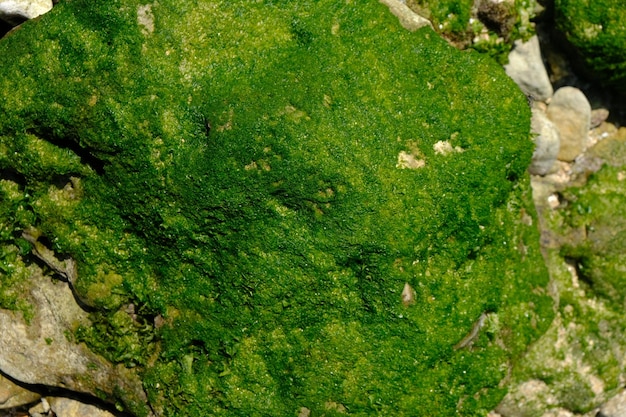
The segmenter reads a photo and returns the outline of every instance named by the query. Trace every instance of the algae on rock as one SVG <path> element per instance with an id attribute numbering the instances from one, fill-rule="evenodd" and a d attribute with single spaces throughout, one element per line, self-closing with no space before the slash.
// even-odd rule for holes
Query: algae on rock
<path id="1" fill-rule="evenodd" d="M 549 329 L 529 350 L 512 373 L 510 392 L 497 410 L 503 416 L 520 416 L 537 417 L 565 409 L 578 415 L 595 414 L 598 408 L 623 388 L 625 360 L 626 333 L 624 275 L 626 268 L 626 221 L 623 210 L 626 199 L 626 168 L 624 164 L 626 129 L 622 128 L 613 132 L 585 152 L 570 169 L 570 182 L 566 183 L 553 179 L 534 177 L 537 192 L 535 196 L 544 235 L 546 259 L 554 287 L 556 317 Z M 560 196 L 559 207 L 548 208 L 548 194 Z"/>
<path id="2" fill-rule="evenodd" d="M 3 181 L 3 254 L 28 265 L 30 244 L 19 237 L 24 229 L 58 254 L 77 263 L 77 276 L 72 285 L 80 301 L 92 308 L 92 327 L 76 329 L 76 336 L 109 360 L 135 368 L 143 379 L 151 410 L 162 415 L 293 415 L 304 408 L 316 415 L 350 414 L 355 415 L 480 415 L 492 408 L 506 391 L 503 382 L 512 363 L 547 327 L 552 317 L 551 300 L 545 290 L 548 278 L 540 253 L 526 169 L 532 153 L 529 129 L 530 112 L 524 96 L 496 63 L 478 54 L 456 51 L 427 27 L 409 34 L 381 4 L 323 0 L 292 2 L 163 1 L 147 4 L 132 0 L 97 2 L 66 0 L 41 19 L 30 22 L 0 42 L 0 53 L 13 59 L 0 66 L 0 171 Z M 12 295 L 10 279 L 1 290 Z"/>
<path id="3" fill-rule="evenodd" d="M 502 64 L 506 63 L 507 57 L 516 40 L 520 39 L 526 41 L 534 35 L 534 23 L 530 21 L 541 9 L 536 0 L 508 0 L 504 1 L 482 0 L 407 0 L 406 4 L 421 15 L 431 20 L 434 28 L 457 47 L 462 48 L 470 47 L 491 56 Z"/>
<path id="4" fill-rule="evenodd" d="M 622 0 L 603 0 L 584 2 L 573 0 L 555 0 L 555 18 L 558 30 L 561 31 L 575 49 L 582 67 L 590 77 L 603 84 L 613 86 L 620 90 L 622 94 L 626 93 L 626 60 L 625 56 L 626 48 L 626 29 L 623 23 L 626 18 L 626 9 Z"/>

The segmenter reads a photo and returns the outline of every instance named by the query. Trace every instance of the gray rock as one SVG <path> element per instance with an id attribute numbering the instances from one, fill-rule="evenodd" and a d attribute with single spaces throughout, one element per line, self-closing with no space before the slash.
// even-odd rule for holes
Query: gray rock
<path id="1" fill-rule="evenodd" d="M 624 390 L 609 400 L 601 407 L 599 413 L 596 415 L 599 417 L 626 417 L 626 390 Z"/>
<path id="2" fill-rule="evenodd" d="M 495 410 L 503 417 L 517 417 L 540 416 L 544 410 L 559 403 L 554 395 L 550 392 L 550 387 L 543 381 L 534 379 L 525 382 L 509 391 L 503 400 Z"/>
<path id="3" fill-rule="evenodd" d="M 551 97 L 554 92 L 544 65 L 542 60 L 539 43 L 537 36 L 533 36 L 530 40 L 525 43 L 519 40 L 515 42 L 514 48 L 509 55 L 509 62 L 505 67 L 506 72 L 516 83 L 524 93 L 539 101 L 544 101 Z"/>
<path id="4" fill-rule="evenodd" d="M 42 396 L 30 391 L 18 385 L 1 375 L 0 376 L 0 409 L 5 409 L 17 407 L 35 402 Z"/>
<path id="5" fill-rule="evenodd" d="M 73 399 L 57 397 L 53 397 L 47 399 L 52 411 L 58 416 L 69 417 L 82 417 L 86 416 L 95 417 L 113 417 L 113 414 L 105 410 L 100 409 L 92 405 L 82 403 Z"/>
<path id="6" fill-rule="evenodd" d="M 14 26 L 18 25 L 27 20 L 34 18 L 47 12 L 52 9 L 53 5 L 52 0 L 0 0 L 0 19 Z"/>
<path id="7" fill-rule="evenodd" d="M 533 137 L 536 147 L 533 155 L 532 162 L 529 168 L 529 172 L 534 175 L 545 175 L 550 173 L 556 162 L 560 147 L 560 138 L 559 133 L 554 124 L 550 121 L 542 110 L 535 108 L 532 111 L 531 128 L 532 133 L 537 136 Z"/>
<path id="8" fill-rule="evenodd" d="M 390 10 L 399 20 L 401 25 L 407 30 L 414 31 L 424 26 L 432 26 L 431 22 L 427 19 L 417 14 L 405 4 L 405 1 L 395 0 L 380 0 L 381 3 L 387 6 Z"/>
<path id="9" fill-rule="evenodd" d="M 55 281 L 41 275 L 40 269 L 29 277 L 30 298 L 34 309 L 34 315 L 28 324 L 20 314 L 14 311 L 0 310 L 0 327 L 2 334 L 0 341 L 0 371 L 16 380 L 29 384 L 41 384 L 54 387 L 59 387 L 96 396 L 103 394 L 112 396 L 121 392 L 127 399 L 144 404 L 146 400 L 139 377 L 131 371 L 119 366 L 115 366 L 92 352 L 83 344 L 77 344 L 69 338 L 78 323 L 88 323 L 87 313 L 78 306 L 67 283 Z"/>
<path id="10" fill-rule="evenodd" d="M 556 91 L 547 109 L 547 116 L 554 124 L 559 132 L 561 142 L 558 159 L 567 162 L 572 161 L 583 152 L 585 148 L 590 127 L 591 113 L 591 107 L 585 95 L 578 89 L 574 87 L 562 87 Z"/>
<path id="11" fill-rule="evenodd" d="M 591 117 L 590 128 L 595 128 L 599 126 L 605 121 L 606 121 L 609 115 L 609 111 L 607 109 L 603 108 L 598 108 L 591 111 Z"/>

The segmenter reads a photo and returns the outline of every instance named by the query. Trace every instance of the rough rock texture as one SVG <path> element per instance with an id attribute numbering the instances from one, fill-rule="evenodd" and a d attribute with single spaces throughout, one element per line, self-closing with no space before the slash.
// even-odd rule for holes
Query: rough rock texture
<path id="1" fill-rule="evenodd" d="M 612 398 L 603 405 L 597 415 L 597 417 L 626 417 L 626 391 L 621 391 L 620 393 Z"/>
<path id="2" fill-rule="evenodd" d="M 540 49 L 538 37 L 533 35 L 526 43 L 520 40 L 516 41 L 513 50 L 508 54 L 509 62 L 505 66 L 506 73 L 515 81 L 525 94 L 539 101 L 545 101 L 551 97 L 553 93 L 553 89 L 543 62 Z"/>
<path id="3" fill-rule="evenodd" d="M 588 133 L 590 128 L 591 111 L 591 107 L 583 92 L 574 87 L 562 87 L 556 91 L 547 109 L 547 115 L 559 132 L 560 144 L 558 159 L 562 161 L 570 162 L 583 152 L 587 144 Z"/>
<path id="4" fill-rule="evenodd" d="M 30 277 L 30 302 L 34 309 L 29 320 L 25 321 L 20 313 L 8 310 L 0 310 L 0 326 L 3 330 L 0 340 L 0 369 L 6 374 L 24 383 L 63 388 L 80 393 L 96 394 L 100 392 L 114 398 L 116 394 L 121 397 L 120 401 L 145 403 L 145 396 L 140 382 L 136 375 L 125 369 L 116 367 L 90 351 L 84 344 L 77 344 L 70 335 L 81 324 L 89 326 L 87 315 L 76 303 L 72 293 L 66 283 L 54 282 L 34 271 Z M 4 407 L 12 407 L 20 404 L 5 404 Z"/>
<path id="5" fill-rule="evenodd" d="M 582 68 L 589 76 L 603 84 L 619 89 L 622 93 L 626 93 L 626 27 L 623 23 L 626 19 L 626 9 L 622 0 L 603 0 L 584 2 L 576 0 L 554 0 L 556 26 L 572 45 L 577 53 Z"/>
<path id="6" fill-rule="evenodd" d="M 27 20 L 32 19 L 45 13 L 52 9 L 53 5 L 51 0 L 0 0 L 0 19 L 14 26 L 22 23 Z"/>
<path id="7" fill-rule="evenodd" d="M 546 175 L 553 169 L 556 162 L 560 147 L 560 138 L 558 130 L 545 114 L 544 110 L 539 106 L 532 108 L 531 129 L 532 133 L 536 135 L 533 139 L 535 143 L 535 150 L 533 155 L 532 162 L 528 169 L 531 174 L 536 175 Z"/>
<path id="8" fill-rule="evenodd" d="M 37 401 L 42 396 L 29 390 L 0 375 L 0 409 L 5 409 L 17 407 Z"/>
<path id="9" fill-rule="evenodd" d="M 496 63 L 475 53 L 459 53 L 427 27 L 409 33 L 380 2 L 311 1 L 289 2 L 200 2 L 162 1 L 150 4 L 132 0 L 101 2 L 77 0 L 60 3 L 40 20 L 28 22 L 0 42 L 0 55 L 13 57 L 0 67 L 0 198 L 1 306 L 36 322 L 41 306 L 20 296 L 52 276 L 69 281 L 81 303 L 91 309 L 89 325 L 78 326 L 71 335 L 118 367 L 96 360 L 98 369 L 131 369 L 141 375 L 148 402 L 157 415 L 293 415 L 298 413 L 408 416 L 484 414 L 502 398 L 510 366 L 552 322 L 552 301 L 545 289 L 548 277 L 541 259 L 526 170 L 532 156 L 527 99 Z M 95 391 L 134 414 L 148 413 L 125 395 L 136 390 Z M 48 273 L 33 287 L 25 278 L 35 262 Z M 124 378 L 93 378 L 99 384 L 120 385 Z M 11 368 L 11 373 L 29 378 L 31 370 Z M 47 383 L 64 382 L 52 371 Z M 19 321 L 16 330 L 37 332 Z M 2 352 L 7 365 L 15 352 Z"/>
<path id="10" fill-rule="evenodd" d="M 590 132 L 592 146 L 573 163 L 559 163 L 561 169 L 557 172 L 532 178 L 533 190 L 542 230 L 542 242 L 552 281 L 550 292 L 555 300 L 556 318 L 545 335 L 530 348 L 528 353 L 512 374 L 511 390 L 497 409 L 502 417 L 545 417 L 559 415 L 594 417 L 618 413 L 623 402 L 623 386 L 625 381 L 626 333 L 624 278 L 626 225 L 623 209 L 626 199 L 626 128 L 619 129 L 605 122 Z"/>
<path id="11" fill-rule="evenodd" d="M 100 409 L 88 404 L 84 404 L 77 401 L 65 398 L 55 397 L 47 398 L 50 408 L 55 414 L 56 416 L 69 417 L 115 417 L 112 413 Z"/>

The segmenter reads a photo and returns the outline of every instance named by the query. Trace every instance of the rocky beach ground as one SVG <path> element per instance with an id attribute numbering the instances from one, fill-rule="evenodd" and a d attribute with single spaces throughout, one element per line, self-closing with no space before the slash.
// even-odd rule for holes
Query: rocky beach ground
<path id="1" fill-rule="evenodd" d="M 618 205 L 626 202 L 626 108 L 619 93 L 599 86 L 578 75 L 566 51 L 550 29 L 550 21 L 537 23 L 538 36 L 516 44 L 505 67 L 507 72 L 528 96 L 533 115 L 532 122 L 536 151 L 529 169 L 543 253 L 551 277 L 550 294 L 554 300 L 555 321 L 543 337 L 530 347 L 527 355 L 508 377 L 509 393 L 498 407 L 490 413 L 489 417 L 623 417 L 626 413 L 626 319 L 623 313 L 624 297 L 619 278 L 626 270 L 622 250 L 626 251 L 626 217 Z M 66 397 L 62 393 L 24 387 L 0 376 L 0 416 L 111 416 L 117 412 Z"/>

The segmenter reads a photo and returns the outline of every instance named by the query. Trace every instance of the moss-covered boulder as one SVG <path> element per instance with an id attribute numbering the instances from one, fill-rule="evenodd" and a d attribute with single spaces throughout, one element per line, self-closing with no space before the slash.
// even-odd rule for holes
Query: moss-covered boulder
<path id="1" fill-rule="evenodd" d="M 544 290 L 548 277 L 541 258 L 526 169 L 532 153 L 527 100 L 496 63 L 478 54 L 458 52 L 427 27 L 410 34 L 380 3 L 333 1 L 163 1 L 155 2 L 66 0 L 41 19 L 27 23 L 0 42 L 0 56 L 11 57 L 0 66 L 0 151 L 2 307 L 29 310 L 15 289 L 30 263 L 37 262 L 53 276 L 69 280 L 80 302 L 91 308 L 92 325 L 75 328 L 74 336 L 111 361 L 135 369 L 142 377 L 153 413 L 165 415 L 382 415 L 483 415 L 501 399 L 509 366 L 546 328 L 551 319 L 551 300 Z M 122 396 L 106 398 L 128 408 Z"/>
<path id="2" fill-rule="evenodd" d="M 580 64 L 589 76 L 602 83 L 619 88 L 622 93 L 626 93 L 626 29 L 623 23 L 626 18 L 626 8 L 621 0 L 580 1 L 576 0 L 555 0 L 555 18 L 557 27 L 574 47 Z"/>
<path id="3" fill-rule="evenodd" d="M 590 136 L 604 138 L 585 152 L 571 167 L 569 180 L 565 183 L 563 173 L 542 177 L 533 177 L 534 194 L 541 221 L 545 254 L 552 281 L 556 316 L 550 328 L 529 350 L 512 373 L 510 391 L 497 409 L 503 416 L 518 416 L 539 417 L 549 413 L 570 412 L 580 415 L 599 414 L 612 415 L 607 412 L 598 413 L 597 409 L 623 389 L 626 365 L 626 319 L 624 312 L 626 293 L 624 285 L 626 266 L 626 221 L 623 208 L 626 203 L 626 128 L 617 129 L 607 122 L 592 131 Z M 559 203 L 550 206 L 550 201 Z"/>

